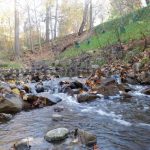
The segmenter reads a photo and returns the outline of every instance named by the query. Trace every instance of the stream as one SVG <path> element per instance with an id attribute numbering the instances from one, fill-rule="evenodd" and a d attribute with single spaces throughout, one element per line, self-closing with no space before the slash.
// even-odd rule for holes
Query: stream
<path id="1" fill-rule="evenodd" d="M 133 97 L 129 102 L 124 102 L 120 100 L 120 96 L 109 97 L 108 99 L 101 98 L 89 103 L 81 103 L 76 102 L 76 98 L 63 93 L 58 93 L 58 85 L 59 79 L 45 82 L 43 83 L 50 87 L 50 91 L 64 100 L 56 105 L 24 112 L 23 111 L 15 115 L 12 120 L 4 124 L 0 124 L 0 150 L 9 150 L 12 145 L 17 141 L 24 138 L 28 138 L 33 139 L 31 150 L 53 150 L 54 146 L 58 147 L 57 150 L 67 150 L 61 144 L 53 145 L 49 143 L 44 140 L 44 136 L 46 132 L 52 129 L 59 127 L 65 127 L 73 131 L 76 128 L 80 128 L 95 134 L 97 137 L 97 144 L 101 150 L 150 150 L 150 97 L 140 93 L 140 91 L 145 87 L 136 85 L 137 86 L 129 85 L 135 90 L 131 93 Z M 63 106 L 65 110 L 59 113 L 63 116 L 63 120 L 58 122 L 52 121 L 51 117 L 54 112 L 54 107 Z M 34 93 L 34 84 L 31 84 L 33 91 Z"/>

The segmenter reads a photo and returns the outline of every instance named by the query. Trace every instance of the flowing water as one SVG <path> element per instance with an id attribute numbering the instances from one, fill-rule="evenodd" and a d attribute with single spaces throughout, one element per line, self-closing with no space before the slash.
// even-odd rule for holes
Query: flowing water
<path id="1" fill-rule="evenodd" d="M 76 128 L 80 128 L 93 133 L 97 136 L 97 140 L 100 150 L 150 150 L 150 97 L 140 93 L 140 90 L 144 87 L 140 86 L 131 86 L 135 91 L 131 93 L 133 97 L 130 102 L 123 102 L 119 96 L 111 97 L 109 99 L 105 99 L 101 98 L 93 102 L 80 104 L 75 101 L 77 99 L 62 93 L 58 93 L 58 81 L 52 81 L 50 82 L 45 82 L 46 86 L 49 87 L 51 92 L 55 92 L 55 94 L 63 99 L 62 102 L 54 106 L 47 107 L 26 112 L 23 112 L 16 114 L 12 120 L 5 124 L 0 124 L 0 150 L 9 150 L 9 149 L 15 141 L 28 137 L 33 139 L 31 150 L 52 150 L 53 145 L 49 143 L 44 140 L 44 136 L 47 131 L 59 127 L 66 127 L 72 130 Z M 58 105 L 64 106 L 64 111 L 60 112 L 61 115 L 63 115 L 63 120 L 58 122 L 52 121 L 51 117 L 54 112 L 52 109 Z M 66 149 L 60 146 L 60 150 L 64 150 Z M 35 89 L 33 83 L 31 86 Z"/>

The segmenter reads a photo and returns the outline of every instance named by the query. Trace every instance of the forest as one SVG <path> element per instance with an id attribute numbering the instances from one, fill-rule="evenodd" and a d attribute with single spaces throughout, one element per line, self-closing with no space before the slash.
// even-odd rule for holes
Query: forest
<path id="1" fill-rule="evenodd" d="M 150 150 L 150 46 L 150 0 L 0 0 L 0 150 Z"/>

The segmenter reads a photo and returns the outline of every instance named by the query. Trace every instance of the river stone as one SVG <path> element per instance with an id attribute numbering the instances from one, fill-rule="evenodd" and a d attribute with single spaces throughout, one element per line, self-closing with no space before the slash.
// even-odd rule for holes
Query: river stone
<path id="1" fill-rule="evenodd" d="M 52 130 L 46 133 L 48 134 L 45 135 L 45 139 L 49 142 L 54 142 L 63 140 L 68 136 L 69 132 L 69 130 L 65 128 L 58 128 L 53 130 Z"/>
<path id="2" fill-rule="evenodd" d="M 93 134 L 89 132 L 79 129 L 78 130 L 78 136 L 81 142 L 86 145 L 89 146 L 93 145 L 97 143 L 97 139 L 96 135 Z"/>
<path id="3" fill-rule="evenodd" d="M 35 89 L 37 93 L 41 93 L 44 92 L 44 88 L 42 84 L 37 84 L 35 87 Z"/>
<path id="4" fill-rule="evenodd" d="M 52 120 L 55 121 L 61 121 L 63 118 L 63 116 L 58 114 L 53 114 L 52 116 Z"/>
<path id="5" fill-rule="evenodd" d="M 81 94 L 80 93 L 77 97 L 77 99 L 79 103 L 91 101 L 97 99 L 95 98 L 99 98 L 99 96 L 95 94 L 85 93 Z"/>
<path id="6" fill-rule="evenodd" d="M 98 65 L 92 65 L 91 68 L 94 69 L 99 69 L 101 67 Z"/>
<path id="7" fill-rule="evenodd" d="M 142 93 L 147 94 L 145 95 L 150 95 L 150 88 L 145 88 L 147 89 L 142 90 Z"/>
<path id="8" fill-rule="evenodd" d="M 20 100 L 19 96 L 14 95 L 16 94 L 10 94 L 8 93 L 4 95 L 0 95 L 0 112 L 5 113 L 15 113 L 21 111 L 23 107 L 23 103 L 21 99 Z"/>
<path id="9" fill-rule="evenodd" d="M 64 110 L 64 106 L 56 106 L 58 107 L 54 107 L 54 112 L 62 112 Z"/>
<path id="10" fill-rule="evenodd" d="M 12 119 L 12 115 L 10 114 L 0 113 L 0 122 L 3 122 L 8 121 Z"/>
<path id="11" fill-rule="evenodd" d="M 133 68 L 134 72 L 139 72 L 141 67 L 142 66 L 140 62 L 137 62 L 133 64 Z"/>
<path id="12" fill-rule="evenodd" d="M 11 91 L 10 85 L 4 82 L 0 81 L 0 89 L 5 89 L 7 91 Z"/>
<path id="13" fill-rule="evenodd" d="M 45 98 L 51 103 L 56 104 L 62 101 L 62 99 L 57 96 L 53 95 L 48 92 L 44 92 L 42 93 L 38 93 L 37 96 Z"/>
<path id="14" fill-rule="evenodd" d="M 31 144 L 30 146 L 31 139 L 29 138 L 25 139 L 23 139 L 19 141 L 18 141 L 14 144 L 12 148 L 14 149 L 12 150 L 30 150 L 31 148 Z"/>

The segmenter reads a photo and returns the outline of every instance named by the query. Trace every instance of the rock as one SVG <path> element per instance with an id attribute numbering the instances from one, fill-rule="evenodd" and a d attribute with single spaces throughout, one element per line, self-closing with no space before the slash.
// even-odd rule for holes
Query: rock
<path id="1" fill-rule="evenodd" d="M 140 62 L 137 62 L 133 64 L 133 68 L 134 72 L 139 72 L 141 67 L 142 66 Z"/>
<path id="2" fill-rule="evenodd" d="M 58 60 L 55 61 L 55 66 L 59 66 L 60 65 L 60 61 Z"/>
<path id="3" fill-rule="evenodd" d="M 100 98 L 98 95 L 94 94 L 86 93 L 82 93 L 84 94 L 79 94 L 77 97 L 77 99 L 79 103 L 91 101 L 97 99 L 95 98 Z"/>
<path id="4" fill-rule="evenodd" d="M 84 144 L 88 146 L 89 146 L 93 145 L 97 143 L 97 137 L 93 134 L 89 132 L 79 129 L 78 129 L 77 133 L 78 133 L 79 140 Z"/>
<path id="5" fill-rule="evenodd" d="M 133 79 L 128 77 L 127 76 L 126 81 L 128 84 L 133 84 L 134 85 L 138 83 L 135 78 Z"/>
<path id="6" fill-rule="evenodd" d="M 79 94 L 81 89 L 72 89 L 74 95 L 75 94 Z"/>
<path id="7" fill-rule="evenodd" d="M 63 116 L 58 114 L 53 114 L 52 116 L 52 120 L 55 121 L 61 121 L 63 118 Z"/>
<path id="8" fill-rule="evenodd" d="M 71 96 L 75 95 L 74 94 L 72 89 L 71 89 L 69 85 L 64 85 L 60 91 L 60 92 L 65 93 L 66 93 Z"/>
<path id="9" fill-rule="evenodd" d="M 0 122 L 3 122 L 8 121 L 12 119 L 12 115 L 10 114 L 0 113 Z"/>
<path id="10" fill-rule="evenodd" d="M 114 84 L 116 84 L 116 82 L 114 78 L 108 78 L 102 81 L 102 85 L 106 86 Z"/>
<path id="11" fill-rule="evenodd" d="M 101 67 L 98 65 L 92 65 L 91 68 L 94 69 L 99 69 Z"/>
<path id="12" fill-rule="evenodd" d="M 125 92 L 121 92 L 121 97 L 122 95 L 121 101 L 124 102 L 130 102 L 132 97 L 132 95 L 130 95 L 130 94 Z"/>
<path id="13" fill-rule="evenodd" d="M 73 81 L 75 82 L 71 82 L 69 85 L 70 88 L 73 89 L 77 89 L 81 88 L 82 89 L 83 88 L 83 84 L 77 81 Z"/>
<path id="14" fill-rule="evenodd" d="M 46 106 L 50 106 L 56 104 L 61 101 L 62 101 L 62 99 L 58 97 L 47 92 L 42 92 L 44 93 L 33 94 L 29 94 L 27 95 L 27 99 L 26 101 L 31 104 L 33 108 L 38 108 Z"/>
<path id="15" fill-rule="evenodd" d="M 19 96 L 15 96 L 17 95 L 6 93 L 8 94 L 2 95 L 0 95 L 0 112 L 5 113 L 15 113 L 21 111 L 23 107 L 23 103 L 21 99 L 20 100 Z"/>
<path id="16" fill-rule="evenodd" d="M 35 88 L 35 89 L 37 93 L 41 93 L 45 91 L 44 90 L 43 84 L 40 83 L 36 85 Z"/>
<path id="17" fill-rule="evenodd" d="M 150 88 L 147 88 L 141 91 L 141 92 L 147 95 L 150 95 Z"/>
<path id="18" fill-rule="evenodd" d="M 130 71 L 127 75 L 127 77 L 131 78 L 135 78 L 135 75 L 133 71 Z"/>
<path id="19" fill-rule="evenodd" d="M 62 99 L 57 96 L 51 94 L 47 92 L 45 92 L 37 94 L 37 96 L 42 97 L 47 99 L 47 103 L 51 103 L 49 104 L 53 103 L 51 104 L 56 104 L 62 101 Z"/>
<path id="20" fill-rule="evenodd" d="M 129 84 L 119 84 L 118 87 L 120 91 L 127 92 L 132 91 L 132 89 L 127 85 Z"/>
<path id="21" fill-rule="evenodd" d="M 142 71 L 138 77 L 138 81 L 139 80 L 141 84 L 145 84 L 149 85 L 150 83 L 150 73 Z"/>
<path id="22" fill-rule="evenodd" d="M 15 143 L 12 148 L 14 149 L 12 150 L 30 150 L 31 148 L 31 147 L 30 143 L 32 139 L 30 138 L 25 138 L 27 139 L 23 139 Z"/>
<path id="23" fill-rule="evenodd" d="M 31 80 L 35 82 L 39 82 L 40 80 L 39 75 L 37 74 L 35 75 L 34 73 L 31 78 Z"/>
<path id="24" fill-rule="evenodd" d="M 0 81 L 0 89 L 5 89 L 7 91 L 11 91 L 11 89 L 9 85 L 10 84 L 8 84 L 4 82 Z"/>
<path id="25" fill-rule="evenodd" d="M 65 109 L 64 108 L 63 106 L 56 106 L 58 107 L 54 107 L 54 112 L 61 112 Z"/>
<path id="26" fill-rule="evenodd" d="M 45 139 L 49 142 L 55 142 L 63 140 L 68 136 L 69 132 L 69 130 L 65 128 L 58 128 L 53 130 L 52 130 L 46 133 L 48 134 L 45 135 Z"/>
<path id="27" fill-rule="evenodd" d="M 93 90 L 97 91 L 97 94 L 101 94 L 105 96 L 114 96 L 118 94 L 119 94 L 120 88 L 119 86 L 113 78 L 111 78 L 103 80 L 101 85 L 94 88 Z"/>

